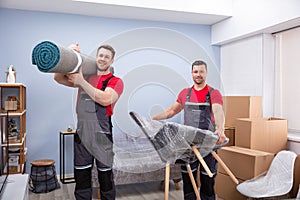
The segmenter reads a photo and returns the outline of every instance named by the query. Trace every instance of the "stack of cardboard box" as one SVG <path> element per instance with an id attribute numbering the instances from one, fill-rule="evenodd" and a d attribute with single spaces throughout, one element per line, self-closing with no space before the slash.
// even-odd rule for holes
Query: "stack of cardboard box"
<path id="1" fill-rule="evenodd" d="M 223 100 L 224 104 L 226 136 L 230 139 L 234 139 L 229 144 L 218 151 L 219 155 L 240 182 L 251 179 L 258 176 L 267 171 L 276 153 L 282 150 L 286 150 L 287 140 L 287 134 L 288 130 L 287 125 L 287 120 L 275 118 L 263 118 L 262 113 L 262 96 L 225 96 Z M 216 182 L 216 192 L 218 196 L 225 200 L 230 200 L 248 199 L 236 190 L 236 185 L 221 167 L 219 167 Z"/>
<path id="2" fill-rule="evenodd" d="M 228 147 L 224 147 L 219 151 L 219 155 L 241 184 L 244 181 L 260 175 L 267 171 L 274 157 L 275 156 L 271 153 L 255 150 L 239 147 L 233 146 Z M 225 200 L 243 200 L 247 198 L 241 194 L 236 190 L 236 185 L 225 172 L 222 167 L 219 167 L 217 176 L 216 181 L 215 189 L 218 196 Z"/>

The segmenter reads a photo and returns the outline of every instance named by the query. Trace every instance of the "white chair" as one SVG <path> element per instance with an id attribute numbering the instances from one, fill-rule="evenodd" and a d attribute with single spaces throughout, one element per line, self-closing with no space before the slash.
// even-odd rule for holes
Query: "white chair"
<path id="1" fill-rule="evenodd" d="M 237 190 L 242 194 L 248 197 L 253 198 L 257 198 L 276 197 L 284 195 L 288 193 L 292 189 L 293 184 L 294 163 L 297 155 L 293 152 L 284 150 L 278 153 L 273 160 L 269 169 L 265 175 L 245 181 L 237 186 Z"/>

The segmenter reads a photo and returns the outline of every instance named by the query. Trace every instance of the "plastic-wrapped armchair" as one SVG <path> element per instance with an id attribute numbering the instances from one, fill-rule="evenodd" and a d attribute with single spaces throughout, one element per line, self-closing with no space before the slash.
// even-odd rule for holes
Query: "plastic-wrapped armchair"
<path id="1" fill-rule="evenodd" d="M 216 158 L 233 180 L 234 182 L 238 183 L 238 181 L 225 164 L 213 150 L 223 147 L 228 141 L 228 139 L 223 142 L 223 144 L 215 145 L 219 137 L 209 130 L 204 130 L 197 128 L 172 122 L 165 122 L 142 117 L 134 112 L 130 112 L 129 114 L 142 130 L 154 147 L 162 161 L 166 163 L 165 184 L 165 200 L 168 200 L 169 185 L 169 174 L 170 172 L 169 165 L 179 163 L 183 164 L 186 166 L 197 200 L 200 200 L 200 195 L 189 163 L 193 162 L 198 159 L 201 164 L 204 168 L 208 176 L 212 177 L 213 175 L 203 158 L 210 153 Z"/>
<path id="2" fill-rule="evenodd" d="M 295 160 L 297 155 L 293 152 L 284 150 L 278 153 L 273 160 L 269 169 L 265 175 L 245 181 L 237 186 L 237 190 L 242 194 L 248 197 L 255 198 L 278 197 L 287 194 L 291 189 L 293 185 L 293 178 L 294 166 Z"/>

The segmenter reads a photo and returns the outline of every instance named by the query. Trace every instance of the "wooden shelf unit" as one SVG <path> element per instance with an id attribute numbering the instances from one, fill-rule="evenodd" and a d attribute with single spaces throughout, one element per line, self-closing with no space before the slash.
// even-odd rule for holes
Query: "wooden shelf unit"
<path id="1" fill-rule="evenodd" d="M 1 151 L 2 174 L 16 174 L 25 172 L 26 158 L 27 149 L 26 146 L 26 87 L 21 83 L 7 84 L 9 83 L 0 83 L 0 113 Z M 6 110 L 5 103 L 7 100 L 8 96 L 13 96 L 17 97 L 17 108 L 13 110 Z M 10 120 L 14 120 L 18 131 L 18 135 L 9 137 L 8 122 Z M 7 162 L 9 167 L 7 168 Z"/>

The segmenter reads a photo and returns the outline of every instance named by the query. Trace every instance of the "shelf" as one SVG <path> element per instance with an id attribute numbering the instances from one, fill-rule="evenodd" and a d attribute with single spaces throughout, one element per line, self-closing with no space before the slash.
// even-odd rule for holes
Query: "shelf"
<path id="1" fill-rule="evenodd" d="M 9 167 L 8 174 L 17 174 L 24 173 L 26 162 L 27 147 L 26 146 L 26 87 L 21 83 L 0 83 L 0 127 L 1 153 L 2 173 L 7 175 L 7 168 Z M 6 101 L 8 101 L 13 101 L 12 105 Z M 15 109 L 13 110 L 5 110 L 7 109 Z"/>
<path id="2" fill-rule="evenodd" d="M 13 172 L 11 168 L 9 171 L 9 174 L 16 174 L 23 173 L 25 165 L 24 163 L 22 164 L 20 164 L 16 166 L 9 166 L 12 167 L 17 167 L 17 170 L 13 170 Z M 6 165 L 3 171 L 4 174 L 7 174 L 7 167 Z"/>
<path id="3" fill-rule="evenodd" d="M 7 143 L 6 141 L 1 144 L 2 147 L 14 147 L 22 146 L 25 142 L 26 137 L 26 133 L 25 132 L 23 139 L 22 137 L 22 141 L 18 142 L 9 142 Z M 8 143 L 8 146 L 7 145 Z"/>
<path id="4" fill-rule="evenodd" d="M 26 110 L 21 111 L 23 112 L 11 111 L 9 111 L 8 116 L 10 117 L 17 116 L 21 116 L 25 114 L 26 112 Z M 4 117 L 7 116 L 7 111 L 6 111 L 2 109 L 0 111 L 0 117 Z"/>
<path id="5" fill-rule="evenodd" d="M 24 86 L 25 88 L 25 85 L 21 83 L 0 83 L 0 87 L 17 87 Z"/>
<path id="6" fill-rule="evenodd" d="M 68 134 L 72 135 L 76 133 L 76 131 L 74 130 L 70 131 L 64 130 L 65 131 L 60 131 L 61 134 L 66 135 L 70 135 Z"/>

